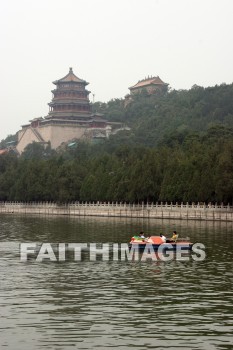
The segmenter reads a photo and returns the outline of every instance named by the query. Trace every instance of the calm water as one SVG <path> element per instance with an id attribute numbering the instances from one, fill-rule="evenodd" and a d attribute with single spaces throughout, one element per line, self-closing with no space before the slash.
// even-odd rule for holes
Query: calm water
<path id="1" fill-rule="evenodd" d="M 0 270 L 1 274 L 0 295 L 0 349 L 33 349 L 131 349 L 233 349 L 233 263 L 233 224 L 191 221 L 146 220 L 86 218 L 0 216 L 0 241 L 5 243 L 0 245 Z M 166 233 L 176 229 L 182 237 L 189 236 L 193 242 L 201 242 L 206 245 L 207 259 L 202 262 L 187 261 L 153 262 L 91 262 L 87 259 L 78 263 L 71 259 L 65 262 L 48 262 L 38 263 L 33 259 L 25 263 L 19 262 L 19 242 L 127 242 L 133 233 L 143 230 L 150 235 L 162 231 Z"/>

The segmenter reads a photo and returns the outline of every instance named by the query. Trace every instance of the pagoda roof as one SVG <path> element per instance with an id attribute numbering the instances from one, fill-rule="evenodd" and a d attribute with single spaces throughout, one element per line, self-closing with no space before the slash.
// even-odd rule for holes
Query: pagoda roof
<path id="1" fill-rule="evenodd" d="M 56 86 L 58 83 L 67 82 L 74 82 L 85 83 L 87 85 L 88 83 L 84 80 L 81 79 L 74 74 L 72 68 L 70 68 L 69 71 L 69 73 L 64 77 L 60 79 L 53 82 Z"/>
<path id="2" fill-rule="evenodd" d="M 138 83 L 131 87 L 129 87 L 129 89 L 133 89 L 142 87 L 150 85 L 168 85 L 168 84 L 163 82 L 160 78 L 159 76 L 155 77 L 149 77 L 144 79 L 140 81 L 138 81 Z"/>

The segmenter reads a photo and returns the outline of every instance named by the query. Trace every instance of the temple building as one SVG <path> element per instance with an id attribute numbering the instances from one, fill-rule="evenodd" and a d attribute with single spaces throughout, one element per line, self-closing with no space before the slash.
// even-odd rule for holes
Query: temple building
<path id="1" fill-rule="evenodd" d="M 130 87 L 129 86 L 130 94 L 125 95 L 125 106 L 133 100 L 133 96 L 145 92 L 150 95 L 163 94 L 167 92 L 168 90 L 168 85 L 170 84 L 165 83 L 161 80 L 159 76 L 152 77 L 148 77 L 142 80 L 140 80 L 134 85 Z"/>
<path id="2" fill-rule="evenodd" d="M 33 142 L 38 142 L 44 145 L 50 144 L 52 149 L 59 147 L 62 143 L 72 141 L 73 139 L 104 138 L 108 137 L 114 129 L 114 131 L 121 128 L 121 123 L 111 123 L 104 119 L 102 114 L 92 113 L 89 97 L 90 92 L 86 88 L 88 82 L 77 77 L 73 72 L 72 68 L 70 68 L 69 72 L 64 78 L 54 81 L 53 83 L 56 87 L 52 92 L 53 96 L 52 100 L 49 104 L 49 112 L 47 116 L 43 118 L 41 117 L 30 120 L 28 124 L 22 126 L 22 128 L 18 133 L 18 143 L 16 147 L 18 152 L 21 154 L 26 146 Z"/>

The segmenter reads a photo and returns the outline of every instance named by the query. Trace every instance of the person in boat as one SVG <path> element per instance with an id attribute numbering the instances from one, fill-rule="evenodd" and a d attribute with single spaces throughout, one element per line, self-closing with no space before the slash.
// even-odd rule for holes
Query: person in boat
<path id="1" fill-rule="evenodd" d="M 142 230 L 139 234 L 139 236 L 141 239 L 145 239 L 144 232 Z"/>
<path id="2" fill-rule="evenodd" d="M 166 242 L 169 243 L 176 243 L 178 236 L 177 232 L 175 231 L 173 231 L 172 236 L 169 240 L 168 238 Z"/>
<path id="3" fill-rule="evenodd" d="M 139 234 L 139 239 L 143 241 L 141 242 L 145 242 L 147 239 L 145 236 L 143 231 L 142 230 Z"/>
<path id="4" fill-rule="evenodd" d="M 135 235 L 131 238 L 134 240 L 144 242 L 146 238 L 144 235 L 144 232 L 142 231 L 137 235 Z"/>
<path id="5" fill-rule="evenodd" d="M 165 236 L 161 233 L 160 232 L 160 236 L 164 243 L 166 243 L 167 240 Z"/>
<path id="6" fill-rule="evenodd" d="M 176 231 L 173 231 L 173 232 L 172 236 L 170 240 L 176 242 L 176 241 L 178 237 L 178 235 Z"/>

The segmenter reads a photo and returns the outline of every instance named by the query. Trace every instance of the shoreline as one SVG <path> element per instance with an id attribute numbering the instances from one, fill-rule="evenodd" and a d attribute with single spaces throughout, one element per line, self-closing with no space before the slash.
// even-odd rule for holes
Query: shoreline
<path id="1" fill-rule="evenodd" d="M 114 217 L 160 219 L 200 220 L 205 221 L 233 221 L 233 208 L 232 206 L 197 204 L 161 204 L 137 204 L 115 203 L 87 203 L 89 202 L 83 203 L 77 202 L 60 205 L 56 203 L 44 202 L 23 203 L 21 202 L 0 202 L 0 214 L 12 214 L 31 215 L 29 214 L 56 216 L 54 215 L 89 217 L 93 216 L 98 217 Z"/>

